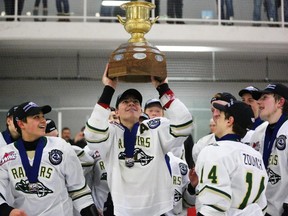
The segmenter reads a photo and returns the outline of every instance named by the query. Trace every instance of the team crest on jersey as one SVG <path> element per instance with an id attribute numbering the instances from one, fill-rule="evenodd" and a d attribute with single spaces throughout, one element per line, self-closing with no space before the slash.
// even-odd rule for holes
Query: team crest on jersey
<path id="1" fill-rule="evenodd" d="M 102 173 L 102 174 L 100 178 L 100 180 L 104 180 L 107 181 L 107 172 L 106 172 Z"/>
<path id="2" fill-rule="evenodd" d="M 276 138 L 275 143 L 276 148 L 279 150 L 284 150 L 286 147 L 286 138 L 288 138 L 284 135 L 280 135 L 280 136 Z"/>
<path id="3" fill-rule="evenodd" d="M 93 154 L 92 156 L 94 160 L 95 159 L 100 158 L 100 154 L 98 150 L 96 150 Z"/>
<path id="4" fill-rule="evenodd" d="M 53 193 L 53 191 L 48 188 L 42 183 L 41 182 L 33 183 L 33 188 L 31 185 L 28 180 L 29 179 L 25 180 L 21 179 L 21 181 L 16 183 L 15 188 L 16 190 L 21 191 L 28 194 L 36 194 L 39 198 L 44 197 L 48 194 L 51 193 Z"/>
<path id="5" fill-rule="evenodd" d="M 273 185 L 274 185 L 281 180 L 281 176 L 275 173 L 272 169 L 268 168 L 267 169 L 267 173 L 269 178 L 268 182 L 269 182 Z"/>
<path id="6" fill-rule="evenodd" d="M 62 158 L 63 152 L 57 149 L 53 149 L 50 153 L 49 151 L 49 158 L 50 162 L 54 165 L 58 165 L 62 162 Z"/>
<path id="7" fill-rule="evenodd" d="M 179 191 L 175 189 L 174 192 L 174 202 L 178 202 L 180 199 L 181 201 L 182 195 Z"/>
<path id="8" fill-rule="evenodd" d="M 183 163 L 179 163 L 179 167 L 180 169 L 181 175 L 186 175 L 188 171 L 188 169 L 187 165 Z"/>
<path id="9" fill-rule="evenodd" d="M 157 119 L 153 119 L 151 120 L 147 123 L 150 129 L 154 129 L 158 127 L 160 124 L 161 123 L 159 118 L 155 118 Z"/>
<path id="10" fill-rule="evenodd" d="M 134 151 L 133 157 L 134 159 L 134 163 L 140 163 L 141 166 L 145 166 L 149 164 L 154 158 L 154 156 L 150 156 L 146 154 L 143 150 L 139 148 L 135 148 Z M 125 160 L 126 156 L 125 152 L 120 152 L 118 156 L 119 160 Z"/>
<path id="11" fill-rule="evenodd" d="M 259 142 L 252 143 L 252 147 L 257 151 L 261 150 L 260 149 L 260 142 L 258 141 Z"/>
<path id="12" fill-rule="evenodd" d="M 5 153 L 3 157 L 0 161 L 0 166 L 9 161 L 17 159 L 16 158 L 16 153 L 14 151 L 10 151 L 12 152 Z"/>

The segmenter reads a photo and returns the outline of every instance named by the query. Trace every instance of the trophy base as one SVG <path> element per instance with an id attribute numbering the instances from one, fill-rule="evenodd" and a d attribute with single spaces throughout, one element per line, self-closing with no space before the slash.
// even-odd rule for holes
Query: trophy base
<path id="1" fill-rule="evenodd" d="M 118 76 L 118 81 L 133 83 L 142 83 L 151 82 L 151 75 L 146 75 L 148 76 L 143 75 L 139 76 L 140 75 L 125 75 L 121 76 Z M 160 81 L 164 80 L 166 78 L 157 77 L 156 79 Z"/>
<path id="2" fill-rule="evenodd" d="M 147 42 L 141 42 L 131 43 L 133 42 L 123 44 L 117 49 L 113 52 L 110 58 L 109 62 L 108 77 L 113 78 L 111 79 L 118 77 L 118 81 L 131 82 L 151 82 L 151 76 L 155 77 L 159 80 L 163 80 L 167 77 L 166 60 L 164 55 L 158 49 Z"/>

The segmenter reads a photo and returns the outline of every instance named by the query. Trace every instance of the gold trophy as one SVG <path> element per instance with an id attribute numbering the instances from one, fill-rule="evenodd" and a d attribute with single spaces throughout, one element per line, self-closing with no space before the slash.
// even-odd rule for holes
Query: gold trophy
<path id="1" fill-rule="evenodd" d="M 155 47 L 144 38 L 144 35 L 150 30 L 152 25 L 157 21 L 158 17 L 151 21 L 150 18 L 150 11 L 155 8 L 155 5 L 151 3 L 143 1 L 133 1 L 121 5 L 120 7 L 126 11 L 126 20 L 124 20 L 118 14 L 118 20 L 124 27 L 127 32 L 131 34 L 131 37 L 127 43 L 122 44 L 114 51 L 110 57 L 109 62 L 108 77 L 113 78 L 118 77 L 119 81 L 132 82 L 148 82 L 151 80 L 150 76 L 155 76 L 159 81 L 163 80 L 167 77 L 166 62 L 165 56 L 159 49 Z"/>

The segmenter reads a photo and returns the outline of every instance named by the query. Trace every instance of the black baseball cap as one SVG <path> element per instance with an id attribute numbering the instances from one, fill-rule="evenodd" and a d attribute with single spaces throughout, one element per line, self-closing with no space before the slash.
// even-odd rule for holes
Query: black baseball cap
<path id="1" fill-rule="evenodd" d="M 273 93 L 271 94 L 276 94 L 288 100 L 288 87 L 282 84 L 278 83 L 276 84 L 268 84 L 264 90 L 260 90 L 260 91 L 253 94 L 252 97 L 256 100 L 257 100 L 264 94 L 268 94 Z"/>
<path id="2" fill-rule="evenodd" d="M 218 93 L 213 97 L 212 98 L 210 102 L 211 103 L 215 101 L 220 100 L 225 101 L 229 103 L 233 101 L 236 101 L 236 98 L 231 94 L 227 92 L 221 92 L 223 93 Z"/>
<path id="3" fill-rule="evenodd" d="M 125 99 L 126 99 L 131 96 L 138 100 L 140 103 L 141 106 L 142 102 L 142 96 L 140 92 L 138 90 L 134 89 L 129 89 L 125 91 L 122 94 L 118 95 L 116 102 L 116 108 L 118 108 L 118 106 L 122 100 L 123 101 Z"/>
<path id="4" fill-rule="evenodd" d="M 14 105 L 16 106 L 11 107 L 8 111 L 6 115 L 6 117 L 9 117 L 14 115 L 14 113 L 16 110 L 18 106 L 19 105 Z"/>
<path id="5" fill-rule="evenodd" d="M 248 93 L 252 95 L 253 98 L 253 94 L 255 94 L 255 92 L 259 92 L 259 89 L 257 87 L 253 86 L 249 86 L 239 91 L 238 95 L 241 97 L 245 94 Z"/>
<path id="6" fill-rule="evenodd" d="M 234 119 L 235 123 L 239 125 L 241 128 L 246 129 L 251 129 L 255 121 L 254 114 L 250 106 L 240 101 L 231 101 L 231 102 L 225 105 L 220 104 L 216 102 L 217 103 L 213 103 L 213 107 L 219 110 L 229 114 L 234 117 Z"/>
<path id="7" fill-rule="evenodd" d="M 154 104 L 158 104 L 161 108 L 162 106 L 160 100 L 156 98 L 152 98 L 154 99 L 150 99 L 145 103 L 144 110 L 149 107 L 153 104 L 156 105 Z"/>
<path id="8" fill-rule="evenodd" d="M 47 117 L 46 122 L 46 128 L 45 133 L 49 133 L 57 129 L 55 122 L 51 119 L 48 119 Z"/>
<path id="9" fill-rule="evenodd" d="M 13 118 L 13 119 L 15 126 L 17 125 L 17 121 L 20 120 L 21 120 L 29 116 L 31 116 L 41 113 L 39 112 L 43 112 L 43 114 L 49 113 L 52 109 L 51 106 L 47 105 L 41 107 L 36 104 L 37 103 L 31 102 L 25 102 L 18 106 L 14 113 Z"/>

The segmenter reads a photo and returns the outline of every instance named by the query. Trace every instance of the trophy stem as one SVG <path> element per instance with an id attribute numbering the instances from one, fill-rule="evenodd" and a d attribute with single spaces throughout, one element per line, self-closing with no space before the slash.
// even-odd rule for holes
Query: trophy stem
<path id="1" fill-rule="evenodd" d="M 144 33 L 131 33 L 131 39 L 130 37 L 129 42 L 134 42 L 132 43 L 137 42 L 146 42 L 146 39 L 144 37 Z"/>

